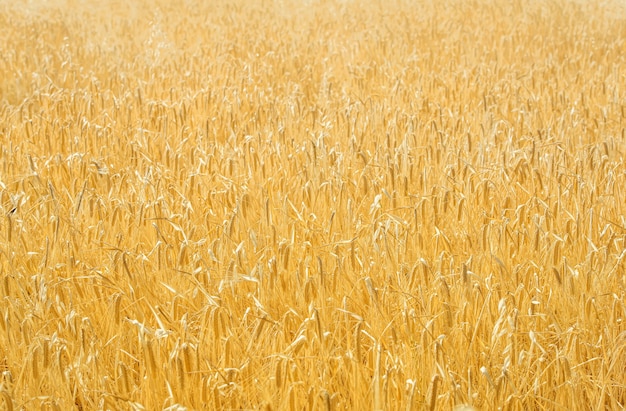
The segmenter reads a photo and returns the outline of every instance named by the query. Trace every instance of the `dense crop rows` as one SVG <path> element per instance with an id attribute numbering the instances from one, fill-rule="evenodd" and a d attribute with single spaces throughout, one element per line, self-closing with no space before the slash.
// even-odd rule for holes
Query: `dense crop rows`
<path id="1" fill-rule="evenodd" d="M 480 409 L 617 409 L 626 405 L 626 274 L 626 166 L 626 10 L 622 2 L 526 1 L 164 1 L 47 1 L 11 2 L 0 0 L 0 407 L 11 409 L 442 409 L 465 405 Z"/>

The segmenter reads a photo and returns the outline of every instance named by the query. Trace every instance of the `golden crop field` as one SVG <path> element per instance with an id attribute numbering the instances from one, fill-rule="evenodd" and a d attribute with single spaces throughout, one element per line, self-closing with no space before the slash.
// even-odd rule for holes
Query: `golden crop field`
<path id="1" fill-rule="evenodd" d="M 0 409 L 9 410 L 198 410 L 202 409 L 319 410 L 617 410 L 626 407 L 626 4 L 622 1 L 510 0 L 231 0 L 188 1 L 0 0 Z"/>

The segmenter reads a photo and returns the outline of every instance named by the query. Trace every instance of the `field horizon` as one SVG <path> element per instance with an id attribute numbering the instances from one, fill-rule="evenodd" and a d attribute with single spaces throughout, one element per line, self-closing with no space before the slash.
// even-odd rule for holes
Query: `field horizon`
<path id="1" fill-rule="evenodd" d="M 0 409 L 74 409 L 451 410 L 601 410 L 626 408 L 626 278 L 623 258 L 626 254 L 626 5 L 620 1 L 585 2 L 564 0 L 320 1 L 48 1 L 0 2 L 0 256 Z"/>

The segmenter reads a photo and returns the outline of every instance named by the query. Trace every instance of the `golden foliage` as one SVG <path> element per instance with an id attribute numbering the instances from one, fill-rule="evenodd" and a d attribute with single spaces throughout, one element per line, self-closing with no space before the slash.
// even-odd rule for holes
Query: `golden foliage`
<path id="1" fill-rule="evenodd" d="M 626 135 L 626 11 L 622 2 L 531 1 L 295 1 L 52 1 L 6 2 L 0 0 L 0 293 L 0 403 L 7 409 L 407 409 L 617 409 L 626 405 L 625 251 Z"/>

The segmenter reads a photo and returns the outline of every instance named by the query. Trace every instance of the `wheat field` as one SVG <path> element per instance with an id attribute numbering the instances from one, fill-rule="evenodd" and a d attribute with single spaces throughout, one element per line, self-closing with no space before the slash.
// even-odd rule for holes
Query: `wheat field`
<path id="1" fill-rule="evenodd" d="M 199 409 L 322 410 L 613 410 L 626 408 L 626 203 L 626 4 L 620 1 L 516 0 L 367 0 L 159 1 L 0 0 L 0 409 L 11 410 L 195 410 Z"/>

